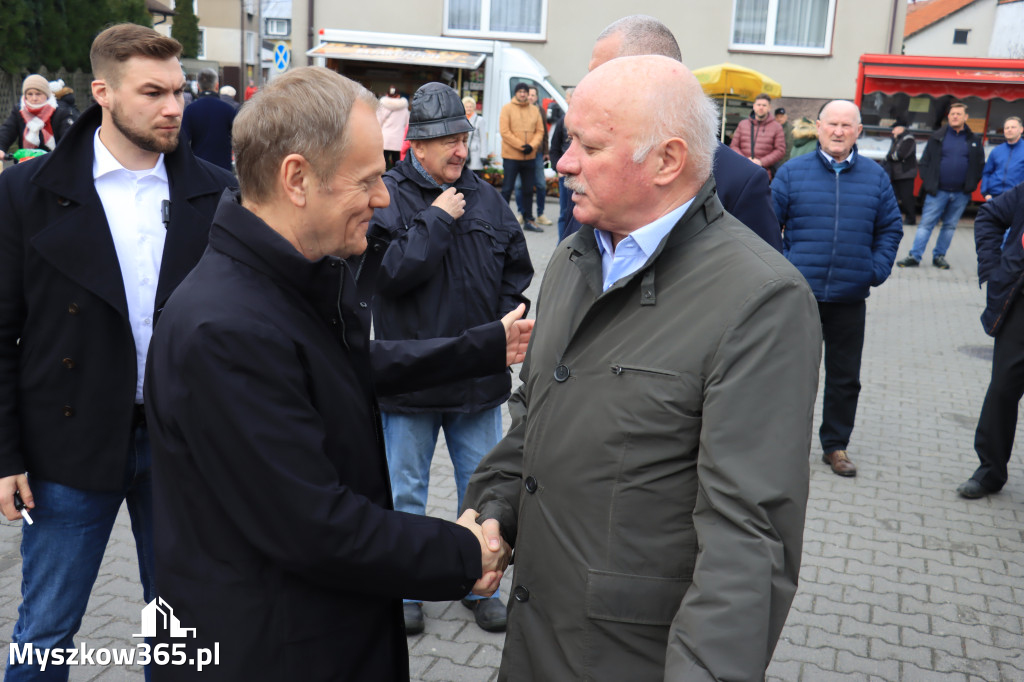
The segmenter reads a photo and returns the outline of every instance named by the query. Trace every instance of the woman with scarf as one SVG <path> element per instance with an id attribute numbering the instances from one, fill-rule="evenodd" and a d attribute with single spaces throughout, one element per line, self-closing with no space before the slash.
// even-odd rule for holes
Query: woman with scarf
<path id="1" fill-rule="evenodd" d="M 47 80 L 42 75 L 34 74 L 27 77 L 23 83 L 23 94 L 19 108 L 14 109 L 8 118 L 0 128 L 0 159 L 5 158 L 7 149 L 16 141 L 21 149 L 40 149 L 51 151 L 73 123 L 73 117 L 66 108 L 58 106 Z"/>

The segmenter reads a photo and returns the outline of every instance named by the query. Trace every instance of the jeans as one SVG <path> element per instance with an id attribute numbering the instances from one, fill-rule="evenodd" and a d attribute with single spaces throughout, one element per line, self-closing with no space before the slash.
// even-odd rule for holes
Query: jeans
<path id="1" fill-rule="evenodd" d="M 825 453 L 847 448 L 853 429 L 860 388 L 859 376 L 864 338 L 866 306 L 864 301 L 848 303 L 818 302 L 824 345 L 825 385 L 823 397 L 822 423 L 819 432 L 820 442 Z"/>
<path id="2" fill-rule="evenodd" d="M 560 176 L 558 180 L 559 192 L 559 204 L 560 208 L 557 226 L 558 234 L 558 241 L 561 242 L 564 238 L 567 227 L 573 208 L 574 203 L 571 199 L 571 191 L 564 184 L 565 178 Z"/>
<path id="3" fill-rule="evenodd" d="M 927 195 L 923 204 L 921 221 L 916 233 L 914 241 L 910 254 L 915 260 L 921 261 L 932 231 L 941 218 L 942 225 L 933 250 L 933 258 L 945 255 L 954 235 L 957 224 L 970 199 L 970 194 L 961 192 L 950 192 L 941 190 L 935 195 Z"/>
<path id="4" fill-rule="evenodd" d="M 155 598 L 151 468 L 151 449 L 146 426 L 135 429 L 132 443 L 133 455 L 129 459 L 121 489 L 113 492 L 85 491 L 30 476 L 29 483 L 37 506 L 31 512 L 35 525 L 23 525 L 21 548 L 22 562 L 22 600 L 11 643 L 33 643 L 35 649 L 72 648 L 104 555 L 111 531 L 122 502 L 127 502 L 137 553 L 145 604 Z M 42 673 L 37 665 L 18 664 L 7 667 L 5 682 L 68 680 L 69 667 L 48 665 Z M 125 648 L 138 642 L 123 642 Z M 149 665 L 144 675 L 150 679 Z"/>
<path id="5" fill-rule="evenodd" d="M 536 164 L 535 159 L 519 160 L 504 158 L 503 163 L 504 176 L 501 194 L 506 203 L 510 201 L 515 185 L 516 179 L 522 176 L 523 190 L 523 195 L 516 194 L 520 212 L 525 221 L 533 221 L 532 210 L 532 200 L 533 186 L 535 182 Z"/>
<path id="6" fill-rule="evenodd" d="M 536 193 L 537 218 L 544 214 L 546 193 L 547 187 L 544 175 L 544 160 L 542 155 L 538 153 L 536 160 L 536 166 L 534 182 L 534 189 Z M 524 206 L 525 199 L 522 188 L 522 180 L 518 180 L 516 186 L 516 196 L 517 202 L 520 207 Z"/>
<path id="7" fill-rule="evenodd" d="M 994 346 L 991 380 L 982 407 L 976 430 L 974 446 L 981 464 L 971 477 L 989 491 L 1000 491 L 1008 479 L 1007 466 L 1011 455 L 1018 418 L 1018 405 L 1024 393 L 1024 300 L 1019 293 L 1012 303 L 1006 318 L 995 339 Z"/>
<path id="8" fill-rule="evenodd" d="M 425 515 L 431 462 L 439 430 L 443 429 L 454 471 L 458 500 L 458 510 L 462 509 L 463 498 L 470 478 L 483 457 L 498 443 L 502 435 L 502 419 L 500 406 L 477 413 L 459 413 L 443 412 L 406 414 L 382 412 L 382 421 L 395 510 Z"/>

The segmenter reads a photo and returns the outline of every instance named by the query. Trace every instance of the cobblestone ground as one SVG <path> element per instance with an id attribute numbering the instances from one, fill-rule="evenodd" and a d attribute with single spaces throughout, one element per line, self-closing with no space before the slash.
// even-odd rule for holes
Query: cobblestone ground
<path id="1" fill-rule="evenodd" d="M 941 272 L 926 263 L 918 269 L 899 270 L 869 298 L 861 400 L 849 456 L 859 465 L 859 476 L 847 480 L 831 474 L 816 451 L 811 453 L 811 491 L 800 588 L 767 676 L 773 682 L 930 680 L 983 682 L 1024 681 L 1024 469 L 1019 458 L 1011 462 L 1010 483 L 1001 494 L 977 501 L 962 501 L 953 490 L 974 469 L 973 431 L 990 372 L 991 342 L 978 323 L 984 297 L 976 282 L 971 222 L 963 222 L 947 255 L 953 269 Z M 408 639 L 414 680 L 482 681 L 495 679 L 504 637 L 477 629 L 470 612 L 457 603 L 427 603 L 425 633 Z M 117 523 L 78 639 L 93 646 L 119 647 L 131 644 L 142 604 L 126 513 Z M 0 642 L 7 644 L 19 600 L 18 523 L 0 525 Z M 443 441 L 434 460 L 428 513 L 454 518 L 457 499 Z M 544 267 L 556 243 L 553 227 L 542 234 L 526 234 L 538 273 L 531 291 L 533 299 Z M 75 668 L 71 680 L 140 680 L 139 669 Z M 914 228 L 908 228 L 899 257 L 908 251 Z"/>

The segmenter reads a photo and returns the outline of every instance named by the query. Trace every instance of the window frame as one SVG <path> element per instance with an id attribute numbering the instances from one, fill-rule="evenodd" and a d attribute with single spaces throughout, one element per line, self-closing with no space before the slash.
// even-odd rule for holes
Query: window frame
<path id="1" fill-rule="evenodd" d="M 291 23 L 290 19 L 273 17 L 265 17 L 264 22 L 264 36 L 285 37 L 290 35 Z M 275 32 L 270 30 L 271 22 L 280 22 L 284 27 L 284 32 Z"/>
<path id="2" fill-rule="evenodd" d="M 198 42 L 199 44 L 197 52 L 197 59 L 206 59 L 207 45 L 207 35 L 206 28 L 202 26 L 198 27 Z"/>
<path id="3" fill-rule="evenodd" d="M 541 4 L 540 22 L 539 33 L 521 33 L 497 31 L 482 28 L 478 30 L 458 29 L 449 29 L 449 12 L 450 0 L 443 0 L 442 35 L 448 36 L 523 41 L 546 41 L 547 19 L 549 0 L 540 0 Z M 481 0 L 481 26 L 490 26 L 490 12 L 491 0 Z"/>
<path id="4" fill-rule="evenodd" d="M 779 4 L 780 0 L 768 0 L 768 11 L 766 19 L 766 28 L 765 43 L 761 44 L 745 43 L 738 43 L 734 41 L 736 17 L 738 0 L 733 0 L 732 15 L 729 30 L 729 51 L 803 55 L 810 56 L 831 56 L 837 8 L 837 0 L 829 0 L 825 30 L 824 43 L 822 47 L 804 47 L 773 44 L 777 25 Z"/>
<path id="5" fill-rule="evenodd" d="M 954 29 L 952 45 L 967 45 L 969 40 L 970 28 L 960 28 Z M 963 36 L 963 40 L 958 42 L 957 38 L 961 35 Z"/>

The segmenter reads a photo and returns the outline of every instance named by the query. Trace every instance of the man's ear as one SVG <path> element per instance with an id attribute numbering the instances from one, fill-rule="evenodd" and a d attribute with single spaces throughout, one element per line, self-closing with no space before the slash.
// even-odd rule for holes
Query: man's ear
<path id="1" fill-rule="evenodd" d="M 278 173 L 278 180 L 280 189 L 292 204 L 297 207 L 305 207 L 307 202 L 307 193 L 311 187 L 310 183 L 316 181 L 309 163 L 301 154 L 288 154 L 282 161 Z"/>
<path id="2" fill-rule="evenodd" d="M 685 141 L 680 138 L 670 138 L 655 152 L 658 156 L 656 160 L 657 164 L 652 181 L 654 185 L 662 186 L 670 184 L 680 176 L 686 167 L 689 159 L 688 147 Z"/>
<path id="3" fill-rule="evenodd" d="M 91 82 L 91 87 L 93 98 L 101 107 L 108 108 L 109 104 L 109 94 L 111 89 L 107 81 L 102 79 L 96 79 Z"/>

